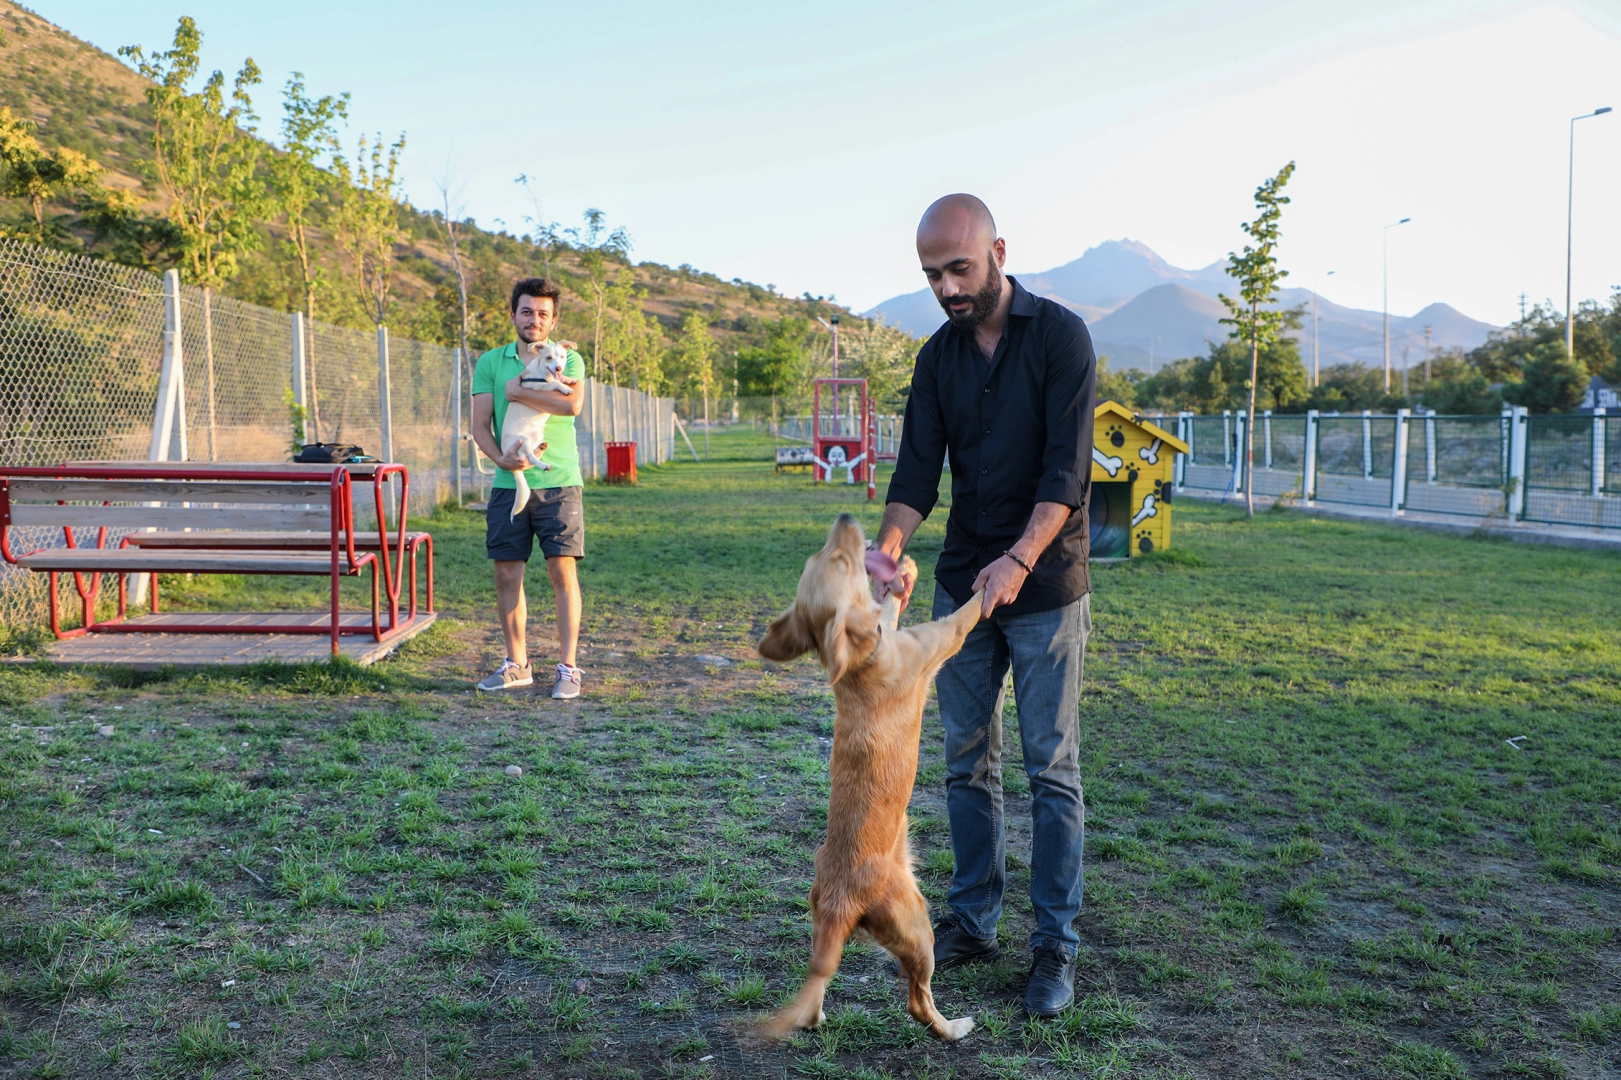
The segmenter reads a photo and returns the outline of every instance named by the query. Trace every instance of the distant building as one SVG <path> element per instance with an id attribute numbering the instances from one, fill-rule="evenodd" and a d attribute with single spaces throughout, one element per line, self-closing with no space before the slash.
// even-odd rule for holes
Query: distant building
<path id="1" fill-rule="evenodd" d="M 1592 376 L 1581 400 L 1578 412 L 1591 415 L 1597 407 L 1604 409 L 1609 413 L 1621 412 L 1621 394 L 1604 380 L 1598 376 Z"/>

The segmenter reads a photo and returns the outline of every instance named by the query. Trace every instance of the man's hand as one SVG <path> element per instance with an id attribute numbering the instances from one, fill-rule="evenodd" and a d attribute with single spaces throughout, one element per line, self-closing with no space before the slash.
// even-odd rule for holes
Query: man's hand
<path id="1" fill-rule="evenodd" d="M 556 393 L 555 391 L 527 388 L 521 383 L 521 375 L 508 380 L 505 390 L 506 398 L 509 403 L 520 402 L 540 409 L 540 403 L 546 400 L 545 395 Z M 565 386 L 572 388 L 578 387 L 581 380 L 559 374 L 552 377 L 558 382 Z"/>
<path id="2" fill-rule="evenodd" d="M 983 605 L 981 618 L 988 618 L 997 607 L 1012 603 L 1017 597 L 1028 575 L 1027 571 L 1012 559 L 1004 555 L 982 569 L 971 587 L 972 592 L 983 590 Z"/>
<path id="3" fill-rule="evenodd" d="M 496 467 L 509 471 L 523 471 L 530 467 L 529 463 L 516 449 L 510 453 L 497 458 L 491 458 L 492 462 Z"/>

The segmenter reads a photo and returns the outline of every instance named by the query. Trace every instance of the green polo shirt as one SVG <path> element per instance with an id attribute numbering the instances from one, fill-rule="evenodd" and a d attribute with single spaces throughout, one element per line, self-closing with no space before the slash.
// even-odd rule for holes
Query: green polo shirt
<path id="1" fill-rule="evenodd" d="M 553 467 L 549 470 L 526 469 L 526 479 L 531 489 L 579 486 L 583 484 L 575 431 L 575 417 L 548 415 L 545 419 L 544 441 L 549 445 L 539 457 Z M 498 443 L 509 403 L 506 397 L 506 384 L 525 369 L 518 355 L 517 341 L 482 354 L 476 363 L 472 383 L 472 394 L 491 394 L 493 401 L 493 432 Z M 569 350 L 563 373 L 570 378 L 582 380 L 575 393 L 585 393 L 583 358 L 576 352 Z M 495 488 L 515 488 L 514 473 L 499 468 L 491 484 Z"/>

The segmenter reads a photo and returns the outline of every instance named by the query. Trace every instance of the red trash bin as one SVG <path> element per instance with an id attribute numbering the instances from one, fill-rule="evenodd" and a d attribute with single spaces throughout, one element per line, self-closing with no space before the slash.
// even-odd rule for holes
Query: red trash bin
<path id="1" fill-rule="evenodd" d="M 636 444 L 633 440 L 622 442 L 608 442 L 604 444 L 607 457 L 607 481 L 611 483 L 637 484 L 636 465 Z"/>

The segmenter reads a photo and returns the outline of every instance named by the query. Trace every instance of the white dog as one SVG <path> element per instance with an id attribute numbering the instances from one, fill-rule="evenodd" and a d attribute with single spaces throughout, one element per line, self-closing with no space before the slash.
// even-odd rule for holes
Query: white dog
<path id="1" fill-rule="evenodd" d="M 521 402 L 509 402 L 502 426 L 501 443 L 503 454 L 510 456 L 516 452 L 536 468 L 549 470 L 553 467 L 539 457 L 546 448 L 545 427 L 548 414 L 539 411 Z M 556 378 L 563 373 L 568 351 L 562 344 L 547 342 L 536 349 L 519 376 L 520 384 L 527 388 L 554 391 L 571 396 L 574 389 Z M 514 520 L 529 503 L 530 491 L 524 471 L 521 467 L 514 474 L 516 489 L 511 516 Z"/>

